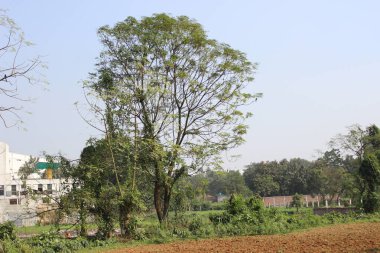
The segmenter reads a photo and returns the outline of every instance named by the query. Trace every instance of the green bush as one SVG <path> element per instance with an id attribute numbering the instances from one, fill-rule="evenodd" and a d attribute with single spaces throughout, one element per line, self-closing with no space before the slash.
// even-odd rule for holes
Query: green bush
<path id="1" fill-rule="evenodd" d="M 210 210 L 225 210 L 226 204 L 225 202 L 211 202 L 210 205 Z"/>
<path id="2" fill-rule="evenodd" d="M 240 195 L 234 194 L 232 194 L 228 202 L 226 210 L 228 214 L 233 215 L 238 215 L 244 213 L 248 211 L 248 207 L 247 207 L 245 199 Z"/>
<path id="3" fill-rule="evenodd" d="M 265 209 L 264 203 L 261 197 L 259 196 L 255 196 L 250 198 L 249 198 L 246 203 L 247 206 L 250 211 L 256 211 L 254 212 L 263 211 L 261 210 Z"/>
<path id="4" fill-rule="evenodd" d="M 16 239 L 16 240 L 5 239 L 5 240 L 0 241 L 0 252 L 3 253 L 30 253 L 35 252 L 30 246 L 25 243 L 21 242 L 21 241 Z"/>
<path id="5" fill-rule="evenodd" d="M 0 224 L 0 240 L 8 239 L 13 240 L 16 238 L 15 229 L 15 227 L 13 223 L 9 221 L 2 224 Z"/>
<path id="6" fill-rule="evenodd" d="M 205 211 L 210 210 L 212 209 L 212 205 L 210 201 L 204 201 L 198 200 L 194 200 L 192 203 L 192 210 L 197 211 Z"/>
<path id="7" fill-rule="evenodd" d="M 186 238 L 190 237 L 191 233 L 190 232 L 187 228 L 183 228 L 173 227 L 172 233 L 174 237 L 175 236 L 181 238 Z"/>
<path id="8" fill-rule="evenodd" d="M 215 225 L 221 224 L 225 224 L 229 223 L 231 219 L 231 215 L 227 214 L 229 213 L 215 214 L 211 213 L 210 215 L 209 213 L 209 220 Z"/>
<path id="9" fill-rule="evenodd" d="M 112 239 L 107 241 L 101 240 L 90 240 L 86 238 L 80 237 L 73 239 L 69 240 L 61 237 L 58 233 L 48 232 L 46 233 L 42 233 L 39 235 L 26 240 L 25 241 L 26 244 L 33 248 L 33 252 L 49 253 L 64 252 L 73 252 L 85 248 L 89 248 L 103 246 L 113 243 Z"/>

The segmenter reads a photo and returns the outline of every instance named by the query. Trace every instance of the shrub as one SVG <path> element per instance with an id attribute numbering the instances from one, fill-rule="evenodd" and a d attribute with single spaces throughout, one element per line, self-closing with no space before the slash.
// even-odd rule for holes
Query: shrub
<path id="1" fill-rule="evenodd" d="M 246 203 L 244 199 L 241 195 L 233 194 L 232 194 L 228 202 L 227 207 L 227 213 L 231 215 L 238 215 L 247 212 L 247 207 Z"/>
<path id="2" fill-rule="evenodd" d="M 192 203 L 192 210 L 197 211 L 204 211 L 211 210 L 212 208 L 211 202 L 209 201 L 194 200 Z"/>
<path id="3" fill-rule="evenodd" d="M 296 207 L 297 211 L 298 212 L 299 212 L 299 208 L 302 207 L 302 196 L 297 193 L 293 196 L 291 204 L 292 207 Z"/>
<path id="4" fill-rule="evenodd" d="M 226 224 L 230 222 L 231 218 L 231 216 L 227 213 L 224 213 L 220 214 L 209 214 L 209 219 L 214 225 L 221 224 Z"/>
<path id="5" fill-rule="evenodd" d="M 258 212 L 264 210 L 264 204 L 262 198 L 259 196 L 256 196 L 249 198 L 246 203 L 247 206 L 250 211 Z"/>
<path id="6" fill-rule="evenodd" d="M 226 204 L 225 202 L 213 202 L 211 203 L 210 204 L 210 209 L 213 210 L 225 210 Z"/>
<path id="7" fill-rule="evenodd" d="M 186 238 L 190 236 L 191 234 L 189 230 L 185 228 L 182 228 L 174 227 L 172 231 L 173 236 L 176 236 L 180 238 Z"/>
<path id="8" fill-rule="evenodd" d="M 196 234 L 196 233 L 204 224 L 202 223 L 202 219 L 199 217 L 194 217 L 190 223 L 188 228 L 191 233 Z"/>
<path id="9" fill-rule="evenodd" d="M 14 224 L 11 222 L 9 221 L 2 224 L 0 224 L 0 240 L 8 239 L 12 240 L 16 239 L 15 228 Z"/>
<path id="10" fill-rule="evenodd" d="M 16 239 L 16 240 L 5 239 L 5 240 L 0 241 L 0 252 L 3 253 L 30 253 L 35 252 L 30 246 L 25 243 L 21 242 L 21 241 Z"/>
<path id="11" fill-rule="evenodd" d="M 51 253 L 58 252 L 73 252 L 85 248 L 104 246 L 113 243 L 112 239 L 107 241 L 97 240 L 91 240 L 81 237 L 71 240 L 66 239 L 62 238 L 59 234 L 51 232 L 46 233 L 42 233 L 39 235 L 26 240 L 25 243 L 29 245 L 29 246 L 33 248 L 33 252 Z"/>

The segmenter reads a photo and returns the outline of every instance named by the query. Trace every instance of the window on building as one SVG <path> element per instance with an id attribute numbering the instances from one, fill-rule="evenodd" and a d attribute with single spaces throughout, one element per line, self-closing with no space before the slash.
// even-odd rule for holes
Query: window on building
<path id="1" fill-rule="evenodd" d="M 52 184 L 47 184 L 47 194 L 52 194 Z"/>
<path id="2" fill-rule="evenodd" d="M 10 203 L 10 205 L 17 205 L 18 203 L 17 199 L 9 199 Z"/>
<path id="3" fill-rule="evenodd" d="M 17 192 L 17 185 L 11 185 L 11 195 L 18 195 Z"/>
<path id="4" fill-rule="evenodd" d="M 38 184 L 38 191 L 41 192 L 43 191 L 43 185 L 42 184 Z"/>
<path id="5" fill-rule="evenodd" d="M 0 185 L 0 196 L 4 196 L 4 185 Z"/>

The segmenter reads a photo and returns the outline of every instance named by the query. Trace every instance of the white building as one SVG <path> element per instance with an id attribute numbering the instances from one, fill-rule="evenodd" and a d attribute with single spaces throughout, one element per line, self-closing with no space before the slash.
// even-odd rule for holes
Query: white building
<path id="1" fill-rule="evenodd" d="M 61 179 L 44 179 L 37 173 L 30 174 L 26 180 L 21 180 L 18 174 L 20 168 L 30 159 L 29 155 L 18 154 L 9 152 L 9 147 L 6 143 L 0 142 L 0 223 L 7 221 L 14 221 L 16 225 L 21 226 L 33 225 L 40 221 L 36 214 L 41 210 L 46 210 L 51 200 L 61 192 Z M 30 198 L 31 194 L 28 194 L 31 190 L 37 198 Z"/>

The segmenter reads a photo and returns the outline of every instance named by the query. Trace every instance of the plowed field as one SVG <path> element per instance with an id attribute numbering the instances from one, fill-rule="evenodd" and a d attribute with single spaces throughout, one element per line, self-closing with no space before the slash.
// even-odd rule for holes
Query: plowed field
<path id="1" fill-rule="evenodd" d="M 154 245 L 148 245 L 108 251 L 108 253 L 143 253 L 147 252 L 162 253 L 176 253 L 185 252 L 198 253 L 203 252 L 207 253 L 216 252 L 220 253 L 241 252 L 337 252 L 380 252 L 380 223 L 357 223 L 355 224 L 346 224 L 317 228 L 306 231 L 294 232 L 289 234 L 281 235 L 250 236 L 242 237 L 235 237 L 219 239 L 212 239 L 193 241 L 185 241 L 173 243 Z"/>

